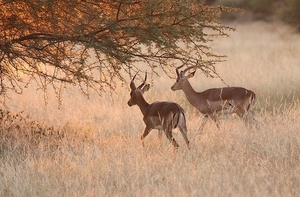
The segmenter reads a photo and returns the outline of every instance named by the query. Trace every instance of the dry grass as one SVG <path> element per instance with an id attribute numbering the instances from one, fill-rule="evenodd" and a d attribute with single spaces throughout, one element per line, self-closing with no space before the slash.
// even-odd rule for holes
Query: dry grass
<path id="1" fill-rule="evenodd" d="M 100 97 L 92 95 L 88 101 L 73 88 L 66 90 L 61 109 L 57 109 L 55 98 L 49 98 L 49 104 L 44 107 L 43 94 L 30 87 L 22 96 L 12 95 L 12 101 L 7 101 L 6 105 L 12 113 L 2 112 L 0 135 L 0 196 L 300 196 L 300 190 L 300 121 L 299 89 L 300 85 L 300 36 L 291 33 L 288 27 L 275 24 L 248 23 L 243 25 L 233 24 L 237 29 L 230 39 L 221 39 L 213 44 L 214 50 L 227 54 L 229 58 L 227 62 L 220 64 L 218 70 L 226 82 L 231 85 L 243 86 L 253 90 L 258 94 L 258 101 L 254 111 L 256 117 L 262 124 L 260 129 L 247 130 L 240 119 L 229 116 L 222 117 L 222 129 L 218 131 L 212 122 L 208 122 L 203 133 L 200 137 L 198 131 L 202 116 L 188 104 L 182 92 L 171 92 L 170 87 L 174 81 L 163 76 L 152 84 L 152 89 L 144 95 L 148 101 L 163 100 L 171 100 L 180 103 L 186 110 L 188 121 L 188 135 L 193 148 L 188 150 L 180 133 L 176 132 L 174 136 L 180 145 L 176 158 L 169 142 L 165 138 L 160 146 L 157 138 L 157 132 L 153 131 L 146 139 L 146 145 L 143 149 L 140 140 L 140 136 L 144 127 L 138 107 L 129 108 L 126 103 L 129 98 L 129 89 L 120 87 L 117 95 Z M 191 81 L 195 88 L 200 91 L 212 86 L 219 87 L 224 85 L 217 79 L 209 79 L 199 72 Z"/>

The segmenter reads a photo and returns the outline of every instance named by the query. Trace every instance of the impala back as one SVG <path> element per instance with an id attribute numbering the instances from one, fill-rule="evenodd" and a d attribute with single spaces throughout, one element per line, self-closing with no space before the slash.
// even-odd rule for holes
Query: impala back
<path id="1" fill-rule="evenodd" d="M 178 104 L 171 102 L 154 102 L 149 106 L 144 117 L 144 122 L 149 126 L 151 125 L 153 129 L 172 129 L 177 127 L 180 122 L 184 120 L 185 122 L 185 116 L 184 111 Z M 167 128 L 169 126 L 172 128 Z"/>
<path id="2" fill-rule="evenodd" d="M 255 105 L 256 96 L 254 92 L 241 87 L 227 87 L 223 88 L 218 88 L 210 89 L 206 90 L 201 93 L 201 96 L 207 98 L 206 103 L 207 104 L 209 108 L 213 108 L 217 111 L 221 111 L 222 110 L 224 112 L 233 113 L 237 111 L 244 112 L 249 110 L 251 106 Z"/>

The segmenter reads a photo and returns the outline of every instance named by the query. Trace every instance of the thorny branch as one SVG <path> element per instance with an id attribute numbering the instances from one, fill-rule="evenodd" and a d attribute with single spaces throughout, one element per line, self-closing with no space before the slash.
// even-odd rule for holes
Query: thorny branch
<path id="1" fill-rule="evenodd" d="M 178 64 L 185 63 L 195 65 L 208 76 L 221 78 L 216 71 L 215 64 L 226 60 L 225 56 L 212 53 L 208 43 L 216 36 L 227 36 L 226 31 L 235 30 L 216 21 L 222 12 L 238 11 L 237 9 L 225 7 L 220 8 L 205 5 L 204 1 L 185 0 L 181 1 L 116 1 L 112 0 L 104 1 L 61 1 L 55 0 L 50 3 L 33 0 L 24 1 L 7 1 L 2 4 L 2 11 L 0 18 L 0 96 L 6 96 L 9 90 L 22 93 L 23 88 L 33 81 L 44 91 L 46 96 L 47 88 L 52 87 L 60 103 L 62 91 L 68 84 L 77 86 L 88 98 L 90 91 L 96 91 L 99 95 L 107 91 L 114 91 L 119 81 L 126 84 L 130 78 L 129 75 L 133 72 L 148 70 L 158 75 L 161 71 L 170 77 L 174 76 L 174 69 Z"/>

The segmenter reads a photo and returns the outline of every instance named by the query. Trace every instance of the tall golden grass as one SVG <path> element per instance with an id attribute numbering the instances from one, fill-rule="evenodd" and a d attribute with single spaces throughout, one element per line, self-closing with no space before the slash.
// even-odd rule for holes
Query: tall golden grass
<path id="1" fill-rule="evenodd" d="M 167 100 L 178 102 L 187 112 L 188 135 L 193 149 L 188 150 L 180 133 L 175 131 L 174 136 L 180 145 L 178 153 L 174 156 L 172 146 L 164 136 L 161 146 L 157 139 L 157 131 L 153 130 L 145 140 L 145 148 L 141 145 L 140 136 L 144 128 L 142 115 L 137 106 L 128 107 L 129 87 L 118 87 L 116 95 L 105 94 L 101 97 L 92 94 L 88 101 L 76 88 L 66 88 L 62 105 L 59 110 L 54 94 L 49 93 L 48 106 L 44 105 L 43 94 L 32 85 L 21 95 L 11 95 L 11 100 L 7 100 L 1 111 L 0 148 L 0 196 L 300 196 L 300 106 L 299 102 L 300 72 L 300 35 L 294 34 L 290 28 L 280 24 L 250 23 L 246 24 L 229 24 L 237 28 L 237 32 L 231 32 L 231 38 L 218 39 L 211 46 L 215 52 L 228 55 L 228 61 L 218 64 L 217 70 L 227 84 L 234 86 L 242 86 L 256 92 L 258 96 L 257 103 L 252 113 L 261 124 L 260 129 L 247 130 L 242 121 L 234 116 L 223 116 L 220 131 L 210 120 L 205 127 L 203 134 L 199 135 L 198 129 L 203 117 L 188 103 L 182 91 L 171 92 L 170 88 L 174 81 L 163 75 L 159 78 L 154 78 L 151 89 L 144 96 L 149 102 Z M 212 87 L 221 87 L 225 85 L 218 79 L 209 79 L 199 72 L 190 80 L 195 89 L 199 91 Z"/>

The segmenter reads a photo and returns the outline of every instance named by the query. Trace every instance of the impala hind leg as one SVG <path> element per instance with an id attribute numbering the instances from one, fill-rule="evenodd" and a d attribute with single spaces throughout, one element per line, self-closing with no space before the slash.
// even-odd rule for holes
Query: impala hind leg
<path id="1" fill-rule="evenodd" d="M 177 150 L 179 146 L 175 139 L 174 138 L 172 134 L 172 130 L 165 130 L 166 137 L 169 139 L 174 147 L 174 151 L 176 151 Z"/>
<path id="2" fill-rule="evenodd" d="M 187 129 L 186 125 L 182 126 L 181 125 L 177 127 L 179 128 L 179 129 L 182 134 L 183 137 L 186 143 L 189 150 L 190 150 L 190 143 L 187 136 Z"/>
<path id="3" fill-rule="evenodd" d="M 161 145 L 162 141 L 163 131 L 162 129 L 158 129 L 158 139 Z"/>
<path id="4" fill-rule="evenodd" d="M 144 140 L 146 136 L 150 133 L 151 129 L 152 128 L 146 127 L 141 137 L 143 148 L 144 146 Z"/>
<path id="5" fill-rule="evenodd" d="M 244 115 L 243 119 L 245 124 L 247 128 L 251 128 L 249 127 L 253 126 L 257 129 L 259 129 L 260 124 L 259 123 L 254 117 L 247 113 L 247 114 Z"/>
<path id="6" fill-rule="evenodd" d="M 244 122 L 244 123 L 248 129 L 252 126 L 255 126 L 256 129 L 259 129 L 259 125 L 258 121 L 247 112 L 243 112 L 245 113 L 237 113 L 237 114 Z"/>

